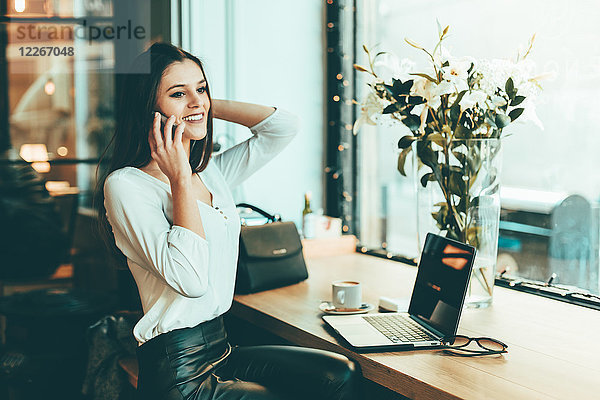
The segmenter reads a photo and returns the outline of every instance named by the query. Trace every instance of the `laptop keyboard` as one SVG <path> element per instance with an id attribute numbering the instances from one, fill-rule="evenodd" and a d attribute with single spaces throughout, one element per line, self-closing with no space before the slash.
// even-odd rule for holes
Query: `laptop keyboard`
<path id="1" fill-rule="evenodd" d="M 403 314 L 396 315 L 391 313 L 390 315 L 364 316 L 363 318 L 370 324 L 390 340 L 395 343 L 437 340 L 407 315 Z"/>

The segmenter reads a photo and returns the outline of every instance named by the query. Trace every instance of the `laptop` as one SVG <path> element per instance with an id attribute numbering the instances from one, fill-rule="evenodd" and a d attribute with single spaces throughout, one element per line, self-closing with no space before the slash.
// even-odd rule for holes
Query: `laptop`
<path id="1" fill-rule="evenodd" d="M 387 351 L 440 346 L 442 337 L 456 335 L 457 329 L 475 256 L 475 248 L 457 241 L 429 233 L 426 239 L 419 264 L 418 271 L 409 306 L 408 312 L 336 316 L 332 315 L 322 316 L 323 320 L 348 342 L 357 351 L 381 350 Z"/>

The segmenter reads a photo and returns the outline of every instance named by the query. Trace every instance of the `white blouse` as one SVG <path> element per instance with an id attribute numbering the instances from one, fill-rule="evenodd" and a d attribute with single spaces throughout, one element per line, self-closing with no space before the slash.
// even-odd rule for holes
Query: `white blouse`
<path id="1" fill-rule="evenodd" d="M 198 174 L 212 195 L 213 206 L 197 200 L 206 239 L 181 226 L 173 226 L 170 185 L 134 167 L 125 167 L 111 173 L 104 184 L 106 215 L 112 228 L 117 246 L 125 255 L 140 294 L 144 315 L 132 330 L 139 344 L 159 335 L 178 328 L 191 327 L 225 313 L 232 304 L 237 263 L 240 221 L 230 189 L 243 181 L 273 158 L 292 140 L 298 129 L 298 117 L 278 108 L 273 114 L 251 128 L 252 137 L 213 157 L 205 170 Z"/>

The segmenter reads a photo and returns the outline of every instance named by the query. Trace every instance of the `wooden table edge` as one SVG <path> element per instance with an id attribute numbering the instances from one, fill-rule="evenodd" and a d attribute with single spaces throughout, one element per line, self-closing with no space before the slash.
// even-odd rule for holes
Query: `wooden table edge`
<path id="1" fill-rule="evenodd" d="M 394 370 L 394 386 L 389 378 L 392 372 L 390 368 L 384 366 L 368 358 L 341 345 L 332 342 L 269 315 L 234 298 L 230 312 L 235 316 L 264 329 L 290 342 L 295 345 L 331 351 L 342 354 L 359 363 L 364 377 L 399 394 L 413 399 L 416 391 L 408 389 L 418 387 L 419 398 L 438 400 L 455 400 L 460 398 L 444 390 L 428 384 L 402 372 Z M 408 390 L 397 390 L 404 387 Z M 388 379 L 384 379 L 387 374 Z"/>

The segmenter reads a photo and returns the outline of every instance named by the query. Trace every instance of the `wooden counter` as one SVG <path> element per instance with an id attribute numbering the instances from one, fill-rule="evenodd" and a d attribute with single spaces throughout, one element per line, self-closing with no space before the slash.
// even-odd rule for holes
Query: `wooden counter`
<path id="1" fill-rule="evenodd" d="M 446 355 L 438 350 L 358 354 L 348 349 L 341 340 L 325 326 L 318 308 L 320 300 L 331 299 L 331 281 L 342 279 L 362 281 L 363 287 L 363 300 L 376 305 L 379 296 L 400 298 L 410 296 L 416 273 L 416 268 L 392 261 L 356 253 L 307 259 L 310 277 L 307 281 L 287 287 L 249 295 L 236 295 L 231 311 L 235 316 L 265 329 L 288 341 L 299 345 L 337 351 L 359 362 L 366 378 L 412 399 L 600 399 L 600 311 L 593 310 L 503 288 L 495 287 L 493 306 L 486 309 L 464 309 L 458 332 L 470 336 L 487 336 L 499 339 L 509 345 L 509 354 L 494 357 L 466 358 Z"/>

